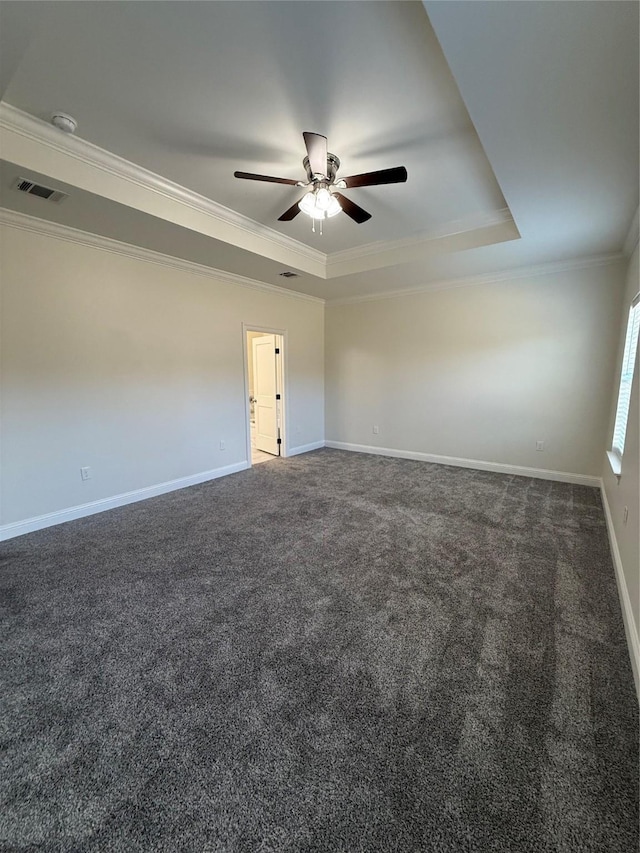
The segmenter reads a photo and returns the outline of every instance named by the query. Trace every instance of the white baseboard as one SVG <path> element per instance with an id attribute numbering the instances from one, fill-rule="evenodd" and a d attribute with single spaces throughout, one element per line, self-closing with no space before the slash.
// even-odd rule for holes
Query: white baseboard
<path id="1" fill-rule="evenodd" d="M 599 487 L 601 483 L 600 477 L 541 469 L 477 460 L 431 454 L 415 451 L 408 451 L 346 443 L 326 440 L 326 447 L 356 452 L 376 454 L 396 458 L 401 458 L 467 468 L 555 481 L 564 482 L 595 487 Z"/>
<path id="2" fill-rule="evenodd" d="M 47 514 L 0 526 L 0 542 L 41 529 L 95 514 L 108 510 L 184 488 L 248 469 L 250 467 L 247 461 L 203 472 L 110 497 L 79 505 Z"/>
<path id="3" fill-rule="evenodd" d="M 637 696 L 640 702 L 640 642 L 629 595 L 611 513 L 604 486 L 601 482 L 601 493 L 605 516 L 609 541 L 613 562 L 629 651 Z"/>
<path id="4" fill-rule="evenodd" d="M 308 444 L 291 448 L 288 449 L 287 456 L 292 456 L 301 454 L 305 453 L 322 448 L 326 445 L 324 441 L 319 441 Z"/>

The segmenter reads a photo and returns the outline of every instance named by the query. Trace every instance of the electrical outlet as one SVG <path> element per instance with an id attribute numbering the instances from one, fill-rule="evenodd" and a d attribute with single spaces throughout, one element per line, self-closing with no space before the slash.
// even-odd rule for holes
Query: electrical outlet
<path id="1" fill-rule="evenodd" d="M 84 481 L 91 479 L 92 475 L 92 472 L 90 467 L 81 467 L 80 471 L 81 475 L 81 479 Z"/>
<path id="2" fill-rule="evenodd" d="M 623 524 L 627 525 L 628 517 L 628 508 L 629 507 L 625 506 L 623 512 Z"/>
<path id="3" fill-rule="evenodd" d="M 223 451 L 226 449 L 226 445 L 224 440 L 220 440 L 219 444 L 219 448 L 222 452 Z"/>
<path id="4" fill-rule="evenodd" d="M 540 440 L 536 441 L 536 451 L 544 451 L 544 441 Z"/>
<path id="5" fill-rule="evenodd" d="M 379 429 L 378 425 L 373 425 L 372 430 L 373 434 L 379 434 Z"/>

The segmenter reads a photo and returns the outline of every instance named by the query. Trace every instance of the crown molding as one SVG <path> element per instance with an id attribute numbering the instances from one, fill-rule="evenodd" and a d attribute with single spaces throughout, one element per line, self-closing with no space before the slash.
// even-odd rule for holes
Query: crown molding
<path id="1" fill-rule="evenodd" d="M 329 255 L 237 212 L 77 136 L 63 133 L 48 123 L 5 102 L 0 102 L 0 130 L 4 132 L 3 146 L 4 158 L 21 167 L 102 196 L 300 270 L 321 279 L 333 278 L 403 262 L 409 252 L 421 257 L 424 253 L 456 251 L 520 237 L 508 209 L 448 226 L 441 230 L 392 241 L 371 243 Z"/>
<path id="2" fill-rule="evenodd" d="M 37 218 L 5 208 L 0 208 L 0 224 L 21 230 L 101 250 L 142 261 L 213 279 L 220 282 L 320 304 L 324 304 L 324 299 L 284 288 L 217 269 L 102 236 L 97 235 L 57 223 Z"/>
<path id="3" fill-rule="evenodd" d="M 328 255 L 127 160 L 79 137 L 61 132 L 49 124 L 5 102 L 0 102 L 0 129 L 35 144 L 43 149 L 63 155 L 78 163 L 204 215 L 214 225 L 210 233 L 203 227 L 202 233 L 290 265 L 322 279 L 331 279 L 407 261 L 407 254 L 419 256 L 440 252 L 450 252 L 519 238 L 519 233 L 510 211 L 506 208 L 446 226 L 439 230 L 390 241 L 373 242 Z M 8 223 L 5 209 L 1 222 L 69 240 L 69 234 L 84 235 L 73 240 L 97 247 L 246 286 L 318 301 L 323 300 L 198 264 L 27 216 L 23 219 L 44 223 L 45 227 L 38 229 L 16 224 L 20 214 L 12 213 L 13 221 Z M 638 242 L 639 216 L 637 209 L 624 242 L 623 254 L 606 255 L 595 258 L 517 268 L 505 272 L 443 281 L 403 290 L 328 300 L 331 305 L 390 298 L 457 287 L 464 287 L 529 275 L 543 275 L 568 269 L 612 263 L 632 254 Z M 215 222 L 227 230 L 224 236 L 215 233 Z M 25 162 L 18 165 L 39 172 L 37 167 Z M 262 242 L 262 246 L 246 246 L 247 240 Z M 153 213 L 171 221 L 177 221 L 158 213 Z M 285 262 L 281 257 L 284 251 L 288 256 Z M 53 174 L 52 178 L 69 182 Z M 270 256 L 268 246 L 276 254 Z M 233 232 L 241 236 L 234 240 Z"/>
<path id="4" fill-rule="evenodd" d="M 332 254 L 327 260 L 327 279 L 332 279 L 414 261 L 423 261 L 437 254 L 448 254 L 518 239 L 521 235 L 509 210 L 505 208 L 447 224 L 437 230 L 391 241 L 373 243 Z"/>
<path id="5" fill-rule="evenodd" d="M 630 257 L 638 244 L 640 236 L 640 207 L 639 207 L 632 218 L 628 232 L 623 245 L 623 252 L 626 257 Z"/>
<path id="6" fill-rule="evenodd" d="M 626 256 L 620 252 L 507 269 L 497 272 L 427 283 L 421 286 L 408 289 L 332 299 L 325 299 L 234 274 L 221 270 L 80 230 L 68 226 L 34 217 L 5 208 L 0 208 L 0 223 L 6 226 L 81 245 L 213 279 L 217 281 L 329 306 L 333 306 L 398 298 L 445 290 L 483 285 L 524 278 L 556 274 L 562 272 L 610 265 L 625 260 Z"/>
<path id="7" fill-rule="evenodd" d="M 561 272 L 609 265 L 625 260 L 625 255 L 621 253 L 607 254 L 507 269 L 497 272 L 427 283 L 414 288 L 326 300 L 321 298 L 280 287 L 172 256 L 21 213 L 5 208 L 0 208 L 0 224 L 135 259 L 214 279 L 221 282 L 320 304 L 334 306 L 404 297 L 445 290 L 483 285 L 516 279 L 556 274 Z"/>
<path id="8" fill-rule="evenodd" d="M 378 241 L 333 253 L 326 258 L 328 267 L 375 256 L 390 251 L 403 251 L 411 248 L 425 246 L 439 240 L 461 234 L 465 234 L 493 226 L 514 222 L 513 218 L 509 209 L 505 208 L 500 210 L 487 213 L 474 218 L 449 224 L 440 229 L 429 232 L 424 232 L 407 237 L 389 241 Z"/>
<path id="9" fill-rule="evenodd" d="M 64 133 L 47 123 L 3 101 L 0 104 L 0 128 L 17 134 L 21 137 L 37 143 L 89 166 L 177 202 L 254 238 L 258 237 L 277 247 L 324 268 L 326 264 L 326 254 L 245 216 L 201 195 L 77 136 Z"/>
<path id="10" fill-rule="evenodd" d="M 404 297 L 445 290 L 483 285 L 518 279 L 556 274 L 561 272 L 610 265 L 624 260 L 625 256 L 621 253 L 607 254 L 513 268 L 496 272 L 428 283 L 414 288 L 350 297 L 343 297 L 326 300 L 326 306 L 334 306 Z"/>

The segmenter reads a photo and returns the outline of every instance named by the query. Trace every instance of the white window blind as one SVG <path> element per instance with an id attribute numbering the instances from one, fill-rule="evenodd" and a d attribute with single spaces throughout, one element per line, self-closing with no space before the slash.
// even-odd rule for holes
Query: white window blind
<path id="1" fill-rule="evenodd" d="M 640 327 L 640 292 L 634 299 L 630 309 L 622 365 L 619 391 L 612 445 L 612 452 L 621 458 L 624 451 L 625 439 L 629 413 L 632 382 Z"/>

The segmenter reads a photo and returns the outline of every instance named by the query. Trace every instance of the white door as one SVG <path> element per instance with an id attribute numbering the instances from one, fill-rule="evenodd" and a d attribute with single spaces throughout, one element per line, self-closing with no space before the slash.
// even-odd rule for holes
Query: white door
<path id="1" fill-rule="evenodd" d="M 255 440 L 257 449 L 274 455 L 279 455 L 278 436 L 278 408 L 276 395 L 278 383 L 276 353 L 276 335 L 268 334 L 253 339 L 252 344 L 254 395 L 256 401 L 254 406 L 255 418 Z"/>

